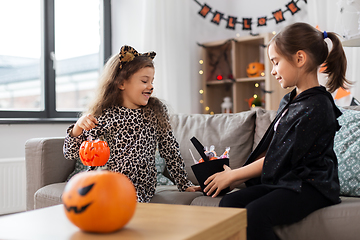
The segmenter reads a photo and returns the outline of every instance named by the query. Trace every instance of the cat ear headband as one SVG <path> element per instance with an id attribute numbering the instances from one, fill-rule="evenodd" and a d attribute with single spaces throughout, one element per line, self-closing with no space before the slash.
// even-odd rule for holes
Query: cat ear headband
<path id="1" fill-rule="evenodd" d="M 119 68 L 122 69 L 123 65 L 124 64 L 133 60 L 135 57 L 140 56 L 145 56 L 153 60 L 156 55 L 156 53 L 152 51 L 150 52 L 144 53 L 142 54 L 137 52 L 133 47 L 127 45 L 123 45 L 120 50 L 119 57 L 120 64 Z"/>

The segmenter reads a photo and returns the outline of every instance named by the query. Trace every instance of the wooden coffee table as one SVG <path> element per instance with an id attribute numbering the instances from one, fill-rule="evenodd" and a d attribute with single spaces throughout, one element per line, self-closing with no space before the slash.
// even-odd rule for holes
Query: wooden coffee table
<path id="1" fill-rule="evenodd" d="M 246 209 L 225 208 L 194 206 L 162 204 L 139 203 L 134 216 L 128 224 L 122 229 L 113 233 L 107 234 L 100 234 L 86 233 L 82 231 L 74 225 L 67 219 L 62 205 L 58 205 L 46 208 L 20 213 L 0 217 L 0 239 L 34 239 L 38 240 L 47 239 L 52 239 L 56 240 L 69 239 L 73 240 L 82 239 L 96 240 L 101 239 L 124 239 L 129 240 L 133 239 L 160 240 L 162 239 L 167 240 L 184 239 L 195 240 L 203 239 L 210 240 L 212 239 L 217 240 L 224 239 L 239 240 L 246 239 Z"/>

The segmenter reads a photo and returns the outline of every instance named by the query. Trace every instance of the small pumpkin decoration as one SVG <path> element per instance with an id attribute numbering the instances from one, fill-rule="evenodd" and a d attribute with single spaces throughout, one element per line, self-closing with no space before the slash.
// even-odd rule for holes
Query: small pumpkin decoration
<path id="1" fill-rule="evenodd" d="M 259 97 L 257 97 L 255 98 L 254 96 L 249 99 L 245 99 L 248 103 L 250 109 L 254 107 L 258 107 L 259 106 L 261 107 L 263 103 L 264 103 L 266 102 Z"/>
<path id="2" fill-rule="evenodd" d="M 249 63 L 246 70 L 248 78 L 249 77 L 259 77 L 262 75 L 260 74 L 264 72 L 264 64 L 263 64 L 259 62 L 251 62 L 253 63 Z"/>
<path id="3" fill-rule="evenodd" d="M 85 141 L 81 144 L 79 151 L 80 158 L 82 162 L 85 166 L 104 166 L 107 162 L 110 156 L 110 150 L 108 145 L 106 141 L 103 141 L 99 139 L 94 140 L 90 139 Z"/>
<path id="4" fill-rule="evenodd" d="M 124 174 L 107 171 L 91 171 L 87 172 L 82 172 L 75 175 L 70 179 L 66 186 L 62 195 L 62 201 L 64 205 L 64 210 L 67 217 L 71 222 L 82 230 L 87 232 L 104 233 L 112 232 L 120 229 L 128 223 L 132 217 L 135 211 L 137 202 L 136 190 L 133 184 Z"/>

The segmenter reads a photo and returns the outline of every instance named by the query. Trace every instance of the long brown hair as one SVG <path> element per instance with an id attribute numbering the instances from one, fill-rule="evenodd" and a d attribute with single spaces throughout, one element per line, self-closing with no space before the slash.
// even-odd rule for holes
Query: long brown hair
<path id="1" fill-rule="evenodd" d="M 89 106 L 89 110 L 85 113 L 90 113 L 96 117 L 100 115 L 104 109 L 114 106 L 121 106 L 123 101 L 122 92 L 119 87 L 124 81 L 129 80 L 132 75 L 141 69 L 146 67 L 150 67 L 154 68 L 153 62 L 150 58 L 143 56 L 137 56 L 130 62 L 124 63 L 121 70 L 120 67 L 120 63 L 118 54 L 115 54 L 107 61 L 101 74 L 99 86 L 96 96 L 93 101 Z"/>
<path id="2" fill-rule="evenodd" d="M 328 79 L 326 86 L 330 92 L 333 92 L 340 87 L 346 88 L 352 83 L 345 78 L 347 63 L 345 54 L 340 41 L 336 33 L 331 32 L 327 32 L 327 37 L 331 40 L 333 45 L 330 54 L 326 42 L 324 39 L 324 33 L 306 23 L 295 23 L 286 27 L 280 32 L 270 41 L 269 45 L 273 43 L 277 52 L 284 57 L 290 62 L 293 62 L 292 57 L 297 51 L 302 50 L 306 52 L 310 57 L 310 62 L 307 66 L 307 71 L 310 72 L 317 71 L 319 66 L 323 64 L 327 69 L 323 72 L 328 74 Z"/>
<path id="3" fill-rule="evenodd" d="M 123 82 L 129 80 L 131 76 L 141 69 L 143 68 L 150 67 L 154 68 L 154 65 L 152 59 L 146 56 L 137 56 L 131 61 L 122 64 L 122 68 L 120 69 L 119 55 L 115 54 L 107 61 L 105 65 L 102 73 L 100 79 L 99 87 L 97 93 L 95 97 L 89 106 L 87 111 L 82 114 L 87 114 L 89 113 L 96 117 L 100 116 L 105 109 L 115 106 L 122 106 L 123 101 L 122 92 L 119 87 Z M 167 124 L 169 120 L 166 108 L 164 104 L 158 99 L 154 97 L 150 97 L 147 105 L 142 108 L 151 110 L 157 115 L 158 122 L 162 126 L 167 126 L 170 124 Z"/>

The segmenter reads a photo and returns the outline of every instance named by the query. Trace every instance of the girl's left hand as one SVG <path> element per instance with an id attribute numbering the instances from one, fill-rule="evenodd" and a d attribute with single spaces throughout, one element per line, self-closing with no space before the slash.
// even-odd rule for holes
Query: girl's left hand
<path id="1" fill-rule="evenodd" d="M 215 192 L 212 196 L 212 197 L 216 197 L 221 191 L 232 184 L 231 176 L 232 172 L 231 168 L 226 165 L 224 165 L 224 171 L 214 174 L 207 179 L 204 183 L 206 186 L 204 190 L 204 191 L 207 195 L 211 195 L 215 190 Z"/>
<path id="2" fill-rule="evenodd" d="M 201 191 L 201 187 L 199 186 L 193 186 L 189 187 L 184 191 L 189 192 Z"/>

